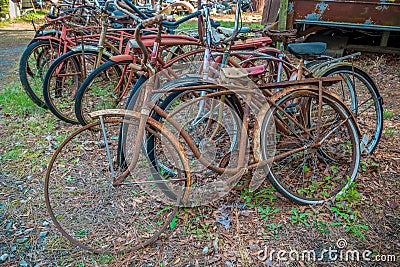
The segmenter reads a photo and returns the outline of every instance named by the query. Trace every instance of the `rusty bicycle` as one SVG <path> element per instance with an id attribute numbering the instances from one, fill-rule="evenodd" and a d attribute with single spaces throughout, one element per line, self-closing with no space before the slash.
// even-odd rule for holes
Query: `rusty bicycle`
<path id="1" fill-rule="evenodd" d="M 246 172 L 256 170 L 248 186 L 254 189 L 261 185 L 268 173 L 273 173 L 268 178 L 285 197 L 302 204 L 318 204 L 333 198 L 348 186 L 355 177 L 359 163 L 360 151 L 357 125 L 353 114 L 336 95 L 325 90 L 323 86 L 339 82 L 339 78 L 318 78 L 272 83 L 260 88 L 249 80 L 247 70 L 223 66 L 219 68 L 205 60 L 193 73 L 184 72 L 182 77 L 168 83 L 158 83 L 163 77 L 155 75 L 139 88 L 132 99 L 132 110 L 104 110 L 92 112 L 93 122 L 82 127 L 68 137 L 55 152 L 48 167 L 45 182 L 45 194 L 46 206 L 55 225 L 72 243 L 93 252 L 120 253 L 138 249 L 155 241 L 163 232 L 167 231 L 180 206 L 194 206 L 209 203 L 227 194 Z M 147 56 L 147 50 L 140 38 L 140 31 L 147 26 L 163 23 L 164 15 L 142 21 L 135 31 L 135 39 L 144 54 L 141 64 L 132 66 L 139 71 L 155 72 Z M 124 141 L 124 162 L 119 161 L 121 150 L 121 128 Z M 262 92 L 271 92 L 275 88 L 281 88 L 277 93 L 270 95 Z M 231 44 L 232 39 L 225 42 Z"/>

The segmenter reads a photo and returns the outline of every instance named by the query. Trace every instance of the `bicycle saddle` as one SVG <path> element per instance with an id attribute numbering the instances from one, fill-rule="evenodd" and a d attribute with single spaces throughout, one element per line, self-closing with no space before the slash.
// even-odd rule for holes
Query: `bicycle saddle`
<path id="1" fill-rule="evenodd" d="M 325 52 L 327 47 L 326 43 L 320 42 L 312 42 L 308 43 L 292 43 L 287 46 L 289 52 L 299 58 L 303 58 L 315 56 L 319 56 Z"/>

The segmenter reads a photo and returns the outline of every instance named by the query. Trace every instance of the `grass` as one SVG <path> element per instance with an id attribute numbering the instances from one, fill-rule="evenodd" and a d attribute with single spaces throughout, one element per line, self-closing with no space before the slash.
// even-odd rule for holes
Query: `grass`
<path id="1" fill-rule="evenodd" d="M 0 92 L 0 115 L 2 119 L 1 123 L 3 128 L 7 133 L 3 138 L 2 142 L 6 142 L 10 145 L 0 153 L 0 161 L 3 165 L 3 169 L 11 171 L 20 166 L 30 167 L 30 170 L 33 172 L 41 168 L 43 164 L 47 164 L 48 156 L 44 156 L 43 152 L 57 147 L 66 136 L 66 132 L 54 130 L 58 123 L 57 119 L 44 109 L 38 107 L 28 96 L 17 81 L 15 80 L 4 86 Z"/>
<path id="2" fill-rule="evenodd" d="M 23 22 L 30 23 L 33 21 L 35 22 L 42 21 L 47 13 L 47 11 L 38 11 L 34 12 L 33 11 L 29 12 L 20 17 L 13 19 L 8 19 L 0 22 L 0 27 L 8 26 L 9 25 L 13 23 L 19 23 Z"/>
<path id="3" fill-rule="evenodd" d="M 390 136 L 392 136 L 396 134 L 396 130 L 392 129 L 385 129 L 384 131 L 385 135 Z"/>
<path id="4" fill-rule="evenodd" d="M 394 113 L 390 111 L 386 110 L 384 110 L 383 113 L 383 117 L 386 119 L 390 119 L 394 117 Z"/>
<path id="5" fill-rule="evenodd" d="M 197 19 L 192 19 L 184 23 L 179 26 L 179 29 L 197 29 L 198 24 Z M 242 27 L 248 27 L 254 29 L 259 29 L 264 27 L 262 24 L 258 23 L 243 22 L 242 25 Z M 220 21 L 216 19 L 213 20 L 215 21 L 219 21 L 221 27 L 233 28 L 234 26 L 234 21 Z M 179 19 L 178 17 L 177 20 Z"/>
<path id="6" fill-rule="evenodd" d="M 0 189 L 0 203 L 4 200 L 1 196 L 7 196 L 4 207 L 1 211 L 1 218 L 4 214 L 9 219 L 13 226 L 22 229 L 42 224 L 44 220 L 50 221 L 43 200 L 43 189 L 42 185 L 43 175 L 53 150 L 60 141 L 64 139 L 70 128 L 62 129 L 58 121 L 45 110 L 35 105 L 27 95 L 16 78 L 1 85 L 0 96 L 0 153 L 1 175 L 2 185 Z M 36 253 L 41 250 L 41 255 L 47 250 L 55 247 L 59 250 L 56 257 L 59 265 L 66 261 L 62 253 L 65 247 L 59 244 L 67 243 L 63 239 L 49 235 L 44 238 L 39 237 L 39 231 L 50 231 L 43 227 L 32 231 L 29 235 L 29 240 L 24 243 L 15 243 L 18 253 L 14 262 L 18 262 L 22 259 L 29 262 L 29 258 L 25 256 L 19 256 L 28 253 Z M 2 235 L 7 232 L 1 232 L 3 241 L 12 244 L 13 230 L 9 231 L 10 237 Z M 43 239 L 43 243 L 39 246 L 36 242 Z M 13 263 L 10 258 L 6 264 Z M 6 252 L 7 246 L 1 251 Z M 70 244 L 66 249 L 71 249 Z M 15 182 L 19 183 L 17 188 Z"/>
<path id="7" fill-rule="evenodd" d="M 37 105 L 33 102 L 23 90 L 20 85 L 18 81 L 13 81 L 4 88 L 4 89 L 0 91 L 0 108 L 2 113 L 13 113 L 14 117 L 16 115 L 20 116 L 24 115 L 43 114 L 46 112 L 42 109 L 38 109 Z"/>

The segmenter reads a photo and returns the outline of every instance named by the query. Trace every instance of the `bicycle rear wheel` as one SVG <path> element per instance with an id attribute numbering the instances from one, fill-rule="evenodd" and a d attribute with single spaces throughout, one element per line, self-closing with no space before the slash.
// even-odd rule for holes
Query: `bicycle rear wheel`
<path id="1" fill-rule="evenodd" d="M 320 121 L 320 129 L 318 125 L 319 121 L 318 110 L 319 99 L 318 88 L 298 89 L 286 90 L 272 98 L 277 107 L 271 107 L 264 119 L 261 132 L 261 148 L 264 161 L 275 155 L 276 159 L 270 166 L 265 168 L 269 179 L 276 189 L 290 200 L 300 204 L 319 204 L 337 195 L 349 186 L 356 176 L 360 159 L 360 152 L 357 126 L 353 120 L 351 112 L 342 102 L 330 93 L 323 92 Z M 267 127 L 270 119 L 275 121 L 276 133 L 272 140 Z M 275 151 L 268 151 L 273 142 Z M 320 145 L 314 145 L 314 142 L 320 142 Z"/>
<path id="2" fill-rule="evenodd" d="M 166 230 L 177 211 L 180 199 L 175 196 L 187 194 L 190 184 L 190 174 L 185 167 L 175 170 L 180 181 L 171 181 L 174 194 L 168 195 L 158 188 L 158 181 L 165 181 L 167 177 L 160 178 L 157 173 L 148 168 L 146 156 L 142 152 L 133 172 L 127 176 L 122 184 L 113 185 L 113 179 L 123 172 L 114 161 L 118 145 L 118 136 L 122 123 L 129 124 L 131 132 L 137 127 L 138 121 L 137 117 L 105 119 L 103 128 L 101 122 L 95 122 L 82 127 L 67 138 L 54 153 L 47 170 L 45 181 L 45 197 L 46 205 L 54 224 L 64 237 L 77 246 L 96 253 L 122 253 L 139 249 L 155 241 Z M 157 132 L 157 138 L 163 138 L 164 144 L 168 142 L 168 149 L 172 149 L 178 157 L 168 159 L 176 166 L 184 166 L 186 160 L 183 154 L 176 153 L 180 148 L 175 146 L 176 142 L 171 135 L 167 134 L 155 124 L 147 124 Z M 182 194 L 176 193 L 182 189 L 187 190 Z M 134 147 L 135 143 L 129 143 L 130 147 Z M 171 200 L 171 195 L 176 197 Z M 134 134 L 129 137 L 134 138 Z"/>
<path id="3" fill-rule="evenodd" d="M 363 149 L 370 154 L 374 152 L 380 140 L 383 128 L 383 101 L 380 95 L 377 87 L 369 75 L 355 66 L 342 65 L 330 69 L 319 74 L 322 77 L 326 77 L 335 75 L 339 75 L 342 79 L 342 81 L 333 85 L 328 87 L 329 90 L 336 93 L 343 101 L 355 114 L 361 133 L 361 143 Z"/>

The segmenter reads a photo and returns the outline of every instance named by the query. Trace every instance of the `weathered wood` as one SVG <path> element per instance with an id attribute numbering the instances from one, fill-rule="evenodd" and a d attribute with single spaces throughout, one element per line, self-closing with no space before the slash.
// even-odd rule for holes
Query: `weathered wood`
<path id="1" fill-rule="evenodd" d="M 382 53 L 395 54 L 400 55 L 400 48 L 396 47 L 388 47 L 378 46 L 362 45 L 358 45 L 350 44 L 346 46 L 346 49 L 350 50 L 366 52 Z"/>
<path id="2" fill-rule="evenodd" d="M 261 22 L 263 25 L 272 24 L 276 22 L 277 20 L 280 3 L 279 0 L 265 0 L 265 2 L 262 15 L 262 22 Z"/>
<path id="3" fill-rule="evenodd" d="M 253 10 L 251 11 L 259 12 L 264 9 L 265 0 L 250 0 L 250 1 L 252 5 Z"/>
<path id="4" fill-rule="evenodd" d="M 288 0 L 281 0 L 280 3 L 279 19 L 278 26 L 278 30 L 286 30 L 287 19 L 288 5 Z"/>
<path id="5" fill-rule="evenodd" d="M 381 46 L 383 47 L 387 47 L 388 42 L 390 34 L 390 32 L 388 31 L 384 31 L 382 34 L 380 45 Z"/>

